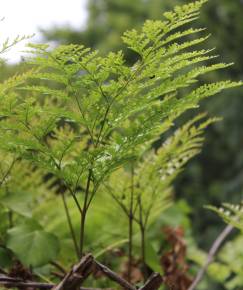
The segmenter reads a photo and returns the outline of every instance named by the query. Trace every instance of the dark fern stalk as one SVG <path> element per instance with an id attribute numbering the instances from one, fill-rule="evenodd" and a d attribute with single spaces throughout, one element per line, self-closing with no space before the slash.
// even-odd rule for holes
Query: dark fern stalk
<path id="1" fill-rule="evenodd" d="M 146 231 L 146 225 L 143 220 L 142 206 L 141 202 L 141 198 L 139 196 L 138 198 L 138 204 L 139 214 L 139 218 L 140 219 L 136 220 L 139 225 L 140 230 L 141 246 L 141 254 L 142 270 L 144 278 L 144 280 L 147 280 L 148 276 L 148 274 L 146 262 L 146 239 L 145 235 Z"/>
<path id="2" fill-rule="evenodd" d="M 133 231 L 134 213 L 134 165 L 132 162 L 131 167 L 131 182 L 130 189 L 131 187 L 130 193 L 129 212 L 129 225 L 128 244 L 128 279 L 129 283 L 131 280 L 131 276 L 133 261 Z"/>
<path id="3" fill-rule="evenodd" d="M 80 257 L 84 256 L 83 255 L 84 242 L 85 234 L 85 225 L 86 217 L 89 205 L 88 201 L 89 197 L 90 190 L 90 186 L 92 174 L 92 170 L 90 168 L 87 180 L 87 183 L 85 191 L 84 201 L 81 215 L 80 228 Z"/>
<path id="4" fill-rule="evenodd" d="M 78 244 L 73 227 L 72 222 L 69 211 L 66 200 L 64 193 L 62 192 L 61 194 L 64 207 L 67 220 L 70 231 L 71 236 L 73 241 L 75 251 L 78 259 L 79 259 L 80 255 L 79 247 Z"/>

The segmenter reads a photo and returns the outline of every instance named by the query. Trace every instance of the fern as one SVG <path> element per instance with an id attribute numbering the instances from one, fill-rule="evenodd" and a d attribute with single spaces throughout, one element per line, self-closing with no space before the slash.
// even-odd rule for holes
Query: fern
<path id="1" fill-rule="evenodd" d="M 83 255 L 86 217 L 95 196 L 100 188 L 113 172 L 127 163 L 141 161 L 138 174 L 147 163 L 156 162 L 144 174 L 148 180 L 151 173 L 156 187 L 158 183 L 156 198 L 161 199 L 160 190 L 167 192 L 167 188 L 185 162 L 197 153 L 201 144 L 201 131 L 207 123 L 197 127 L 193 127 L 193 122 L 186 125 L 158 152 L 143 155 L 155 140 L 173 126 L 173 122 L 187 110 L 198 107 L 200 101 L 225 89 L 241 86 L 241 82 L 226 81 L 197 85 L 200 76 L 219 69 L 227 68 L 230 64 L 219 63 L 200 66 L 198 64 L 214 58 L 210 50 L 193 50 L 196 45 L 206 41 L 208 35 L 190 40 L 183 37 L 200 33 L 204 29 L 190 29 L 183 27 L 198 18 L 200 8 L 206 1 L 202 0 L 175 8 L 174 11 L 165 13 L 163 21 L 147 21 L 140 31 L 132 30 L 124 34 L 123 41 L 128 47 L 137 53 L 138 60 L 129 67 L 121 51 L 102 56 L 97 52 L 79 45 L 63 45 L 51 50 L 47 45 L 29 45 L 31 55 L 28 61 L 32 69 L 23 75 L 13 77 L 1 85 L 0 134 L 3 141 L 1 149 L 11 153 L 19 159 L 28 160 L 31 164 L 55 176 L 68 191 L 75 203 L 81 217 L 78 247 L 79 256 Z M 139 197 L 141 201 L 140 212 L 145 212 L 145 224 L 149 223 L 146 212 L 152 211 L 149 205 L 155 188 L 145 188 L 148 193 Z M 166 173 L 166 182 L 156 175 L 159 169 Z M 72 225 L 69 220 L 70 232 L 73 236 Z M 186 87 L 188 93 L 183 93 Z"/>
<path id="2" fill-rule="evenodd" d="M 130 252 L 132 252 L 133 242 L 132 244 L 133 227 L 132 223 L 136 223 L 139 227 L 141 239 L 141 256 L 145 269 L 146 261 L 146 233 L 150 224 L 154 222 L 158 217 L 172 202 L 172 190 L 171 186 L 173 181 L 182 170 L 185 164 L 193 157 L 200 152 L 202 144 L 204 140 L 203 133 L 205 128 L 211 123 L 218 119 L 209 119 L 197 125 L 206 115 L 202 114 L 196 117 L 174 132 L 172 136 L 168 138 L 158 150 L 150 150 L 142 155 L 137 161 L 132 163 L 130 168 L 122 168 L 113 173 L 105 187 L 106 190 L 114 200 L 124 213 L 128 220 L 129 226 Z"/>
<path id="3" fill-rule="evenodd" d="M 241 230 L 242 232 L 243 228 L 243 216 L 242 203 L 234 205 L 233 204 L 225 203 L 219 208 L 211 206 L 207 206 L 207 207 L 217 213 L 226 223 L 230 224 L 235 227 Z"/>

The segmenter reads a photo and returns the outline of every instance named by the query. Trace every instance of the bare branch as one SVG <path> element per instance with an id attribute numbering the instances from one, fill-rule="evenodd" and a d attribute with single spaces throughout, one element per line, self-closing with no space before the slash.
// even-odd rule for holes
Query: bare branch
<path id="1" fill-rule="evenodd" d="M 72 269 L 64 278 L 60 283 L 52 288 L 54 290 L 72 290 L 80 288 L 81 285 L 85 280 L 92 272 L 94 263 L 93 262 L 94 260 L 92 254 L 87 254 L 89 255 L 84 256 L 78 264 L 74 265 Z"/>
<path id="2" fill-rule="evenodd" d="M 201 269 L 199 271 L 196 277 L 191 285 L 188 290 L 192 290 L 196 289 L 197 285 L 199 284 L 203 277 L 208 267 L 212 262 L 218 250 L 227 237 L 232 231 L 233 230 L 233 226 L 229 225 L 228 224 L 216 239 L 213 243 L 208 254 L 207 259 L 205 263 Z"/>
<path id="3" fill-rule="evenodd" d="M 111 280 L 115 281 L 117 283 L 127 290 L 136 290 L 137 288 L 118 275 L 114 272 L 104 265 L 96 261 L 94 261 L 98 269 Z"/>
<path id="4" fill-rule="evenodd" d="M 145 284 L 145 285 L 138 289 L 141 290 L 155 290 L 159 289 L 159 288 L 163 282 L 163 277 L 158 273 L 153 273 Z"/>
<path id="5" fill-rule="evenodd" d="M 86 254 L 81 260 L 78 264 L 74 265 L 69 273 L 67 273 L 60 283 L 56 285 L 51 283 L 43 283 L 30 281 L 26 281 L 19 278 L 10 277 L 4 274 L 0 274 L 0 284 L 7 287 L 20 288 L 30 288 L 48 290 L 48 289 L 55 290 L 113 290 L 113 288 L 103 288 L 105 289 L 97 288 L 93 288 L 81 287 L 82 283 L 87 279 L 87 277 L 97 269 L 101 271 L 104 275 L 121 286 L 125 290 L 137 290 L 136 286 L 134 286 L 104 265 L 95 260 L 91 254 Z M 157 290 L 163 282 L 163 279 L 161 275 L 157 273 L 153 273 L 143 287 L 139 288 L 139 290 Z"/>
<path id="6" fill-rule="evenodd" d="M 10 277 L 6 275 L 1 275 L 0 273 L 0 285 L 2 285 L 6 287 L 20 288 L 21 287 L 29 287 L 43 289 L 50 289 L 55 285 L 53 284 L 47 283 L 43 283 L 28 281 L 23 281 L 22 279 Z"/>

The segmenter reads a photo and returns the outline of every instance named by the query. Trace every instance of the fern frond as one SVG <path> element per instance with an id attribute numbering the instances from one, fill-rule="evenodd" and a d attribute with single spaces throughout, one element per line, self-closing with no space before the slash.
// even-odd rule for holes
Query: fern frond
<path id="1" fill-rule="evenodd" d="M 217 213 L 226 223 L 230 224 L 235 227 L 243 231 L 243 208 L 242 203 L 234 205 L 232 204 L 227 203 L 223 203 L 222 205 L 223 206 L 219 208 L 212 206 L 208 206 L 206 207 Z"/>

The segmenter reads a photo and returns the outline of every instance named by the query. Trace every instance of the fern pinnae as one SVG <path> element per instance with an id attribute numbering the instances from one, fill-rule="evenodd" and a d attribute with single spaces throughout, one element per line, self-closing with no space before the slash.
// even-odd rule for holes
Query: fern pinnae
<path id="1" fill-rule="evenodd" d="M 134 215 L 143 227 L 149 226 L 156 214 L 150 216 L 153 208 L 152 204 L 157 198 L 156 213 L 160 205 L 164 209 L 169 202 L 168 197 L 171 190 L 171 183 L 189 159 L 199 153 L 203 139 L 203 130 L 214 120 L 203 122 L 201 126 L 194 124 L 202 119 L 199 117 L 183 127 L 166 143 L 157 151 L 150 149 L 152 142 L 159 139 L 162 134 L 172 126 L 174 121 L 187 110 L 199 107 L 200 101 L 225 89 L 243 85 L 242 82 L 234 82 L 226 81 L 197 86 L 197 80 L 203 75 L 228 66 L 228 64 L 221 63 L 201 66 L 200 63 L 208 61 L 215 57 L 210 50 L 192 50 L 196 45 L 205 41 L 209 36 L 204 36 L 190 40 L 184 37 L 201 33 L 203 29 L 182 28 L 198 18 L 201 6 L 207 1 L 202 0 L 176 8 L 172 11 L 164 14 L 166 21 L 147 21 L 141 31 L 133 30 L 124 34 L 123 42 L 134 51 L 138 53 L 138 60 L 131 66 L 127 65 L 122 52 L 111 53 L 104 57 L 97 52 L 78 45 L 63 45 L 51 50 L 47 45 L 30 45 L 32 56 L 28 62 L 37 70 L 2 85 L 1 90 L 11 96 L 2 99 L 1 116 L 6 116 L 0 121 L 1 136 L 6 142 L 0 146 L 9 152 L 13 152 L 22 159 L 27 159 L 37 167 L 56 176 L 67 188 L 77 207 L 80 216 L 79 241 L 79 256 L 83 254 L 85 234 L 86 215 L 97 193 L 104 182 L 111 182 L 111 189 L 115 188 L 113 172 L 119 169 L 125 181 L 128 178 L 124 164 L 134 162 L 134 192 L 132 200 L 134 207 Z M 189 93 L 181 95 L 182 90 L 185 86 L 189 88 Z M 144 174 L 145 182 L 137 178 L 140 174 Z M 16 95 L 21 91 L 23 98 Z M 125 186 L 122 191 L 127 192 Z M 140 210 L 138 217 L 138 203 Z"/>

